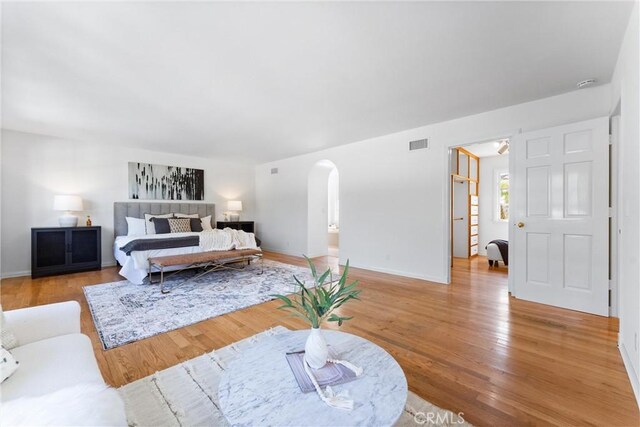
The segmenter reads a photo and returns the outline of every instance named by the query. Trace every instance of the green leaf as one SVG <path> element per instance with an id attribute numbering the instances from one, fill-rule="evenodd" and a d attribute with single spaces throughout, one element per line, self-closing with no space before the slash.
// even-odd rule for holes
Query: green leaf
<path id="1" fill-rule="evenodd" d="M 336 322 L 340 326 L 352 317 L 340 316 L 332 312 L 350 300 L 357 300 L 360 291 L 357 287 L 359 282 L 355 281 L 347 285 L 349 266 L 348 260 L 338 281 L 333 282 L 333 271 L 329 268 L 319 276 L 312 260 L 305 256 L 314 280 L 314 286 L 308 286 L 294 274 L 293 278 L 298 289 L 292 297 L 276 294 L 270 296 L 284 303 L 278 309 L 290 311 L 291 316 L 306 319 L 314 328 L 319 326 L 324 321 Z"/>

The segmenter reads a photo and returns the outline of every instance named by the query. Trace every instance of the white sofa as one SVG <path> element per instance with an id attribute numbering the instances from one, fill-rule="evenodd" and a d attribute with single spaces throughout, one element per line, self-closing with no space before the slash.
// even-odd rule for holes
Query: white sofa
<path id="1" fill-rule="evenodd" d="M 80 418 L 84 425 L 127 424 L 123 404 L 116 390 L 107 387 L 100 373 L 90 340 L 87 336 L 80 333 L 80 305 L 74 301 L 45 305 L 5 312 L 5 327 L 13 332 L 18 341 L 18 346 L 10 350 L 20 365 L 14 373 L 0 385 L 0 401 L 7 411 L 13 409 L 13 416 L 7 424 L 15 424 L 28 423 L 28 417 L 34 415 L 32 422 L 48 424 L 58 424 L 67 420 L 70 424 Z M 95 400 L 108 400 L 112 406 L 102 408 L 95 404 Z M 62 404 L 56 401 L 56 414 L 46 414 L 47 410 L 51 412 L 52 400 L 61 400 Z M 114 411 L 114 405 L 119 414 L 100 414 L 101 410 Z M 34 414 L 24 412 L 24 406 L 31 407 Z M 38 414 L 38 409 L 42 409 L 43 413 Z M 2 425 L 7 420 L 3 416 Z"/>

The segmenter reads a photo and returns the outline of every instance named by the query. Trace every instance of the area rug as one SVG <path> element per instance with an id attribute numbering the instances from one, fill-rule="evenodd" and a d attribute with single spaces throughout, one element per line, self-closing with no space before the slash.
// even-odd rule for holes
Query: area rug
<path id="1" fill-rule="evenodd" d="M 118 389 L 124 401 L 129 426 L 225 426 L 229 425 L 220 408 L 218 398 L 218 387 L 224 370 L 240 353 L 261 340 L 273 335 L 288 332 L 286 328 L 279 326 L 238 342 L 179 364 L 124 386 Z M 459 416 L 450 411 L 435 406 L 409 391 L 405 409 L 395 426 L 406 427 L 419 425 L 449 427 L 471 425 L 464 421 L 464 415 Z"/>
<path id="2" fill-rule="evenodd" d="M 260 275 L 260 263 L 254 263 L 239 271 L 221 270 L 177 286 L 186 279 L 196 274 L 194 270 L 186 271 L 175 275 L 166 282 L 166 289 L 173 289 L 167 294 L 162 294 L 158 285 L 143 284 L 138 286 L 126 280 L 83 287 L 84 293 L 93 317 L 94 322 L 104 349 L 109 349 L 176 329 L 273 299 L 272 294 L 290 294 L 296 291 L 293 275 L 295 275 L 309 286 L 313 286 L 313 279 L 308 268 L 295 266 L 264 259 L 264 273 Z"/>

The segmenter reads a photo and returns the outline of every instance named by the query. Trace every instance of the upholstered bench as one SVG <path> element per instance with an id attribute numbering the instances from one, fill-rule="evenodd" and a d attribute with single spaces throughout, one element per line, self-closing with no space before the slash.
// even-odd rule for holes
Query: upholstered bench
<path id="1" fill-rule="evenodd" d="M 161 292 L 166 293 L 171 292 L 165 289 L 165 275 L 164 268 L 170 267 L 183 266 L 180 270 L 171 273 L 171 275 L 178 273 L 186 269 L 199 267 L 204 269 L 204 271 L 188 279 L 187 281 L 196 279 L 212 272 L 224 269 L 238 270 L 244 268 L 232 267 L 231 265 L 246 261 L 248 265 L 254 259 L 259 259 L 261 262 L 261 269 L 259 274 L 262 274 L 264 267 L 261 249 L 243 249 L 239 250 L 219 251 L 213 251 L 148 258 L 149 266 L 148 270 L 150 283 L 155 284 L 159 283 Z M 160 280 L 154 282 L 151 275 L 155 272 L 160 272 Z"/>

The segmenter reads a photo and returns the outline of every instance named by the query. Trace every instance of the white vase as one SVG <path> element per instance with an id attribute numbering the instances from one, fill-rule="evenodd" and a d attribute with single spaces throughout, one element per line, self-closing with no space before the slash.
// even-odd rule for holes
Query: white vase
<path id="1" fill-rule="evenodd" d="M 327 344 L 323 336 L 320 328 L 312 328 L 305 344 L 305 358 L 310 367 L 314 369 L 319 369 L 325 366 L 328 358 L 328 349 Z"/>

